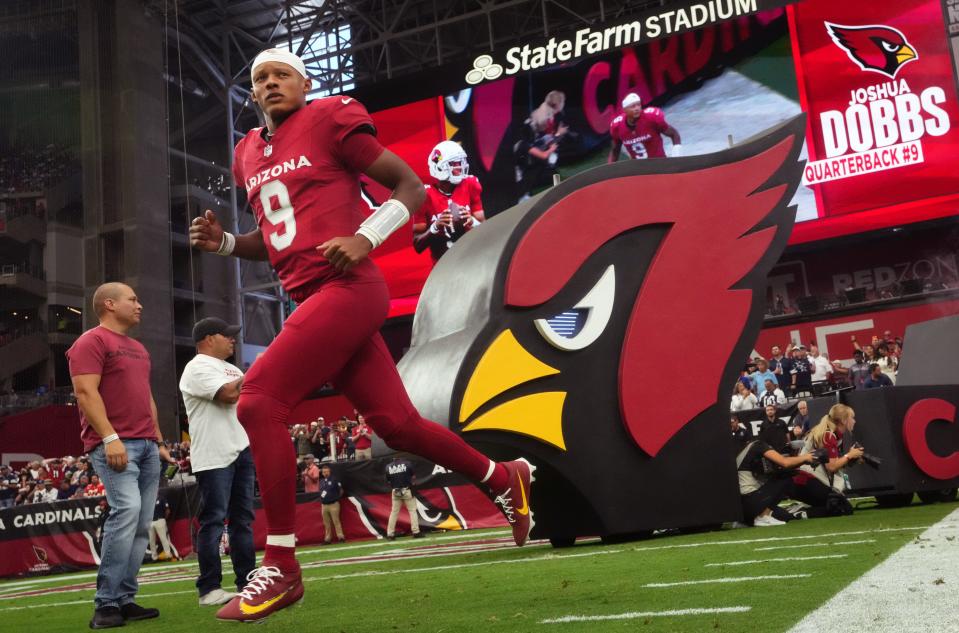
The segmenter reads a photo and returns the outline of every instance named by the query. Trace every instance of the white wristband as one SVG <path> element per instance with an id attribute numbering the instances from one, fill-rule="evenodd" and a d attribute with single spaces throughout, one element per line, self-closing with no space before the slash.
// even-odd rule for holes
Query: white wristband
<path id="1" fill-rule="evenodd" d="M 102 439 L 104 445 L 111 443 L 111 442 L 119 440 L 119 437 L 117 433 L 113 433 L 113 434 L 107 436 Z"/>
<path id="2" fill-rule="evenodd" d="M 382 244 L 391 234 L 408 222 L 410 214 L 405 204 L 395 199 L 390 199 L 385 202 L 362 223 L 356 233 L 367 238 L 375 248 Z"/>
<path id="3" fill-rule="evenodd" d="M 683 148 L 681 144 L 674 144 L 672 147 L 672 157 L 678 157 L 683 155 Z"/>
<path id="4" fill-rule="evenodd" d="M 233 253 L 236 243 L 236 239 L 233 234 L 224 231 L 220 246 L 216 252 L 217 255 L 228 256 Z"/>

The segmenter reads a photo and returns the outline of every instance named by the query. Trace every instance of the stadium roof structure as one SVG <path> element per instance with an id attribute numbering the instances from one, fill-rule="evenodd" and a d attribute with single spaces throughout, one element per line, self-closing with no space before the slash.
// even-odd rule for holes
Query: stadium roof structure
<path id="1" fill-rule="evenodd" d="M 674 3 L 664 0 L 246 0 L 181 0 L 178 6 L 181 30 L 214 59 L 232 58 L 231 73 L 237 80 L 243 76 L 244 67 L 261 49 L 285 44 L 301 55 L 325 86 L 335 92 L 347 87 L 368 85 L 385 79 L 392 79 L 456 61 L 467 60 L 491 49 L 523 42 L 575 27 L 620 20 L 649 9 Z M 164 10 L 170 0 L 150 0 L 155 9 Z"/>

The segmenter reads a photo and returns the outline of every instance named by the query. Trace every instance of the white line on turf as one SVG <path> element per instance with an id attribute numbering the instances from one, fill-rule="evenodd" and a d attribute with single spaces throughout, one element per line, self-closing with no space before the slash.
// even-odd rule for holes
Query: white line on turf
<path id="1" fill-rule="evenodd" d="M 476 550 L 473 545 L 460 546 L 452 545 L 435 549 L 426 549 L 421 552 L 412 552 L 408 550 L 385 551 L 382 555 L 390 558 L 359 557 L 355 559 L 337 560 L 322 560 L 302 564 L 303 569 L 321 568 L 368 563 L 383 563 L 399 560 L 414 560 L 463 554 L 480 553 L 485 550 Z M 154 575 L 139 579 L 141 586 L 166 584 L 193 579 L 193 574 L 166 575 L 161 577 Z M 15 592 L 11 592 L 0 594 L 0 601 L 19 600 L 36 596 L 23 596 L 20 592 L 36 591 L 37 587 L 24 587 Z M 81 586 L 65 588 L 48 588 L 47 593 L 56 593 L 61 594 L 82 592 L 90 590 L 89 583 L 77 583 Z M 509 544 L 489 544 L 484 546 L 486 551 L 494 551 L 514 548 L 511 538 Z"/>
<path id="2" fill-rule="evenodd" d="M 709 579 L 659 583 L 649 583 L 642 585 L 645 588 L 664 588 L 695 585 L 710 584 L 719 584 L 774 580 L 782 580 L 802 578 L 808 578 L 812 575 L 807 573 L 800 574 L 766 575 L 755 576 L 733 577 L 728 577 Z"/>
<path id="3" fill-rule="evenodd" d="M 607 550 L 560 556 L 551 553 L 544 556 L 510 560 L 482 562 L 459 565 L 400 570 L 360 572 L 353 574 L 305 578 L 304 581 L 358 577 L 374 575 L 389 575 L 395 573 L 414 573 L 420 571 L 432 571 L 501 564 L 529 562 L 540 560 L 559 559 L 570 557 L 582 557 L 631 551 L 638 551 L 721 545 L 732 545 L 784 541 L 809 538 L 828 539 L 835 536 L 835 532 L 826 534 L 800 535 L 789 537 L 779 537 L 673 545 Z M 919 526 L 915 527 L 885 528 L 847 532 L 843 535 L 852 535 L 876 533 L 925 530 L 930 526 Z M 75 582 L 85 578 L 95 578 L 96 572 L 73 575 L 67 578 L 59 577 L 36 579 L 24 582 L 51 582 Z M 322 551 L 339 552 L 348 548 L 375 547 L 380 543 L 371 544 L 318 549 L 312 551 Z M 175 567 L 196 567 L 195 563 L 194 564 L 165 565 L 163 569 L 171 569 Z M 458 534 L 439 537 L 448 539 L 467 538 L 468 534 Z M 181 578 L 167 581 L 157 580 L 156 584 L 167 582 L 182 582 Z M 45 603 L 37 606 L 53 606 L 66 603 Z"/>
<path id="4" fill-rule="evenodd" d="M 787 557 L 764 559 L 733 561 L 729 562 L 709 563 L 704 565 L 704 567 L 714 567 L 737 566 L 777 562 L 792 562 L 821 560 L 845 558 L 849 555 L 846 554 L 837 554 L 833 555 L 827 555 L 803 557 Z"/>
<path id="5" fill-rule="evenodd" d="M 789 633 L 819 633 L 823 631 L 869 631 L 875 633 L 891 633 L 945 631 L 956 632 L 959 628 L 956 618 L 956 605 L 959 601 L 959 527 L 959 510 L 954 510 L 951 514 L 844 588 L 819 608 L 802 619 Z"/>
<path id="6" fill-rule="evenodd" d="M 548 554 L 540 556 L 471 563 L 393 570 L 373 570 L 344 574 L 304 578 L 304 582 L 327 580 L 338 580 L 364 577 L 441 571 L 510 564 L 559 560 L 597 556 L 602 555 L 623 553 L 625 550 L 597 550 L 597 551 L 563 555 Z"/>
<path id="7" fill-rule="evenodd" d="M 693 608 L 673 610 L 644 612 L 630 612 L 618 614 L 589 616 L 585 615 L 573 615 L 556 618 L 541 620 L 540 624 L 553 624 L 634 619 L 654 617 L 673 617 L 747 612 L 751 611 L 751 606 L 737 606 L 733 607 L 705 608 Z"/>
<path id="8" fill-rule="evenodd" d="M 623 553 L 624 550 L 598 550 L 584 553 L 562 555 L 548 554 L 541 556 L 503 560 L 408 569 L 379 571 L 374 570 L 345 574 L 322 576 L 304 577 L 302 581 L 307 582 L 329 580 L 337 580 L 353 578 L 439 571 L 519 563 L 559 560 L 597 556 L 607 554 Z M 89 603 L 90 600 L 63 602 L 47 602 L 42 604 L 0 608 L 0 612 L 30 608 L 53 607 Z M 153 597 L 194 593 L 195 590 L 180 591 L 151 594 L 139 594 L 138 598 L 148 599 Z"/>
<path id="9" fill-rule="evenodd" d="M 841 541 L 835 542 L 831 541 L 827 541 L 823 543 L 816 543 L 791 545 L 787 545 L 764 547 L 756 548 L 753 550 L 757 552 L 764 551 L 772 551 L 786 549 L 809 548 L 826 548 L 845 545 L 863 544 L 876 542 L 875 539 L 863 539 L 859 540 Z"/>
<path id="10" fill-rule="evenodd" d="M 8 607 L 0 608 L 0 612 L 9 611 L 30 609 L 39 608 L 49 608 L 74 605 L 88 604 L 92 606 L 93 602 L 92 597 L 84 600 L 77 600 L 64 602 L 50 603 L 12 607 Z M 137 599 L 146 599 L 167 596 L 189 594 L 195 594 L 196 590 L 185 590 L 183 591 L 165 592 L 153 594 L 138 594 Z"/>
<path id="11" fill-rule="evenodd" d="M 711 546 L 738 545 L 756 543 L 776 542 L 812 539 L 820 539 L 827 543 L 827 539 L 835 537 L 835 533 L 825 534 L 793 535 L 793 536 L 735 540 L 677 544 L 671 545 L 640 547 L 635 548 L 635 551 L 647 551 L 669 549 L 681 549 Z M 888 528 L 843 532 L 843 536 L 908 531 L 918 531 L 926 529 L 930 526 L 920 526 L 916 527 Z"/>
<path id="12" fill-rule="evenodd" d="M 380 541 L 353 545 L 337 545 L 297 550 L 297 556 L 303 556 L 318 553 L 338 554 L 350 550 L 380 548 L 390 552 L 406 551 L 413 546 L 412 542 L 404 540 L 403 542 Z M 435 535 L 430 534 L 425 543 L 416 543 L 417 548 L 439 540 L 494 540 L 512 543 L 512 536 L 502 537 L 498 535 L 507 531 L 500 529 L 485 529 L 480 531 L 470 531 L 470 533 L 460 533 Z M 46 577 L 0 584 L 0 592 L 12 587 L 27 588 L 33 585 L 51 583 L 70 583 L 97 577 L 96 571 Z M 142 579 L 148 574 L 161 572 L 167 570 L 186 568 L 199 569 L 196 562 L 162 564 L 159 568 L 151 567 L 138 577 Z M 232 572 L 229 556 L 221 558 L 224 574 Z M 531 541 L 531 543 L 541 543 L 546 541 Z"/>

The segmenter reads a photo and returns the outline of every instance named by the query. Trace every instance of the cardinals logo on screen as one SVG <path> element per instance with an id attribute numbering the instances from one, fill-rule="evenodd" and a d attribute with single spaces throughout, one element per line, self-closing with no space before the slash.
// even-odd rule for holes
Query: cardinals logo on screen
<path id="1" fill-rule="evenodd" d="M 886 25 L 846 26 L 825 22 L 825 26 L 834 43 L 845 51 L 849 58 L 863 70 L 883 74 L 890 78 L 895 78 L 900 69 L 909 62 L 918 60 L 919 56 L 917 50 L 911 46 L 902 32 L 895 28 Z"/>
<path id="2" fill-rule="evenodd" d="M 750 144 L 712 155 L 652 161 L 628 161 L 591 169 L 495 217 L 467 236 L 437 264 L 421 295 L 410 352 L 400 364 L 405 383 L 420 410 L 452 428 L 487 454 L 504 459 L 526 456 L 537 465 L 536 533 L 620 533 L 670 525 L 694 524 L 713 511 L 718 520 L 739 502 L 733 463 L 728 454 L 728 394 L 753 343 L 764 311 L 766 276 L 786 244 L 796 212 L 788 204 L 798 183 L 804 119 L 800 117 Z M 675 502 L 687 491 L 701 501 Z"/>

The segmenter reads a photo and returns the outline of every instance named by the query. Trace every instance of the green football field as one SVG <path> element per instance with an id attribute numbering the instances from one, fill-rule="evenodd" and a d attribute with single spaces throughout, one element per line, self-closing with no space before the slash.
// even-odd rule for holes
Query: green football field
<path id="1" fill-rule="evenodd" d="M 596 631 L 619 630 L 666 631 L 787 631 L 805 615 L 905 545 L 919 542 L 921 534 L 959 507 L 954 503 L 881 510 L 862 500 L 855 515 L 848 517 L 793 522 L 781 527 L 724 530 L 690 535 L 666 535 L 632 543 L 605 545 L 597 539 L 581 540 L 574 548 L 555 549 L 543 542 L 521 548 L 512 546 L 505 529 L 433 534 L 423 540 L 401 539 L 391 543 L 370 541 L 300 549 L 307 594 L 299 605 L 276 614 L 260 625 L 266 629 L 289 631 Z M 41 631 L 48 633 L 85 630 L 92 612 L 94 571 L 59 576 L 18 579 L 0 583 L 0 631 Z M 196 564 L 189 561 L 146 565 L 141 573 L 140 604 L 161 609 L 159 620 L 130 623 L 125 630 L 191 633 L 244 625 L 216 622 L 213 608 L 199 608 L 193 588 Z"/>

